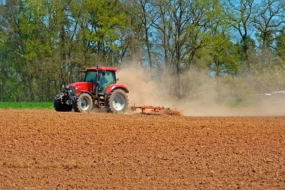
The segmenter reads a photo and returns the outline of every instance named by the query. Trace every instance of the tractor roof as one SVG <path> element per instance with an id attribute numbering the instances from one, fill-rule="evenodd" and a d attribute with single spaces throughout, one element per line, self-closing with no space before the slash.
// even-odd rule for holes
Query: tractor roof
<path id="1" fill-rule="evenodd" d="M 98 67 L 98 70 L 101 71 L 111 71 L 115 72 L 118 70 L 116 68 L 112 67 Z M 90 67 L 85 70 L 89 71 L 97 71 L 97 67 Z"/>

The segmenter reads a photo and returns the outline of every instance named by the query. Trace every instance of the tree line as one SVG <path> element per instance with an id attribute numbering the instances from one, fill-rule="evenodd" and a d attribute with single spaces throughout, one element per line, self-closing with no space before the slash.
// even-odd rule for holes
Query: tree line
<path id="1" fill-rule="evenodd" d="M 284 71 L 285 51 L 285 0 L 279 0 L 176 0 L 84 0 L 0 0 L 0 101 L 51 101 L 59 90 L 64 82 L 69 83 L 78 80 L 80 76 L 79 71 L 89 66 L 101 65 L 118 67 L 125 62 L 134 60 L 148 69 L 153 70 L 159 73 L 165 72 L 176 78 L 176 95 L 182 98 L 184 91 L 180 75 L 192 69 L 208 72 L 210 77 L 219 78 L 227 77 L 240 78 L 249 74 L 259 79 L 257 83 L 267 90 L 285 89 Z"/>

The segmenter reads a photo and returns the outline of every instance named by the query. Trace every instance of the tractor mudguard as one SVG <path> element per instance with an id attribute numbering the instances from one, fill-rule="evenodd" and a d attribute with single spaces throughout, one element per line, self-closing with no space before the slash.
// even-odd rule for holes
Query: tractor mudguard
<path id="1" fill-rule="evenodd" d="M 105 90 L 105 95 L 107 95 L 111 92 L 116 89 L 121 89 L 125 91 L 127 93 L 129 93 L 129 91 L 125 85 L 119 84 L 112 84 L 108 86 Z"/>

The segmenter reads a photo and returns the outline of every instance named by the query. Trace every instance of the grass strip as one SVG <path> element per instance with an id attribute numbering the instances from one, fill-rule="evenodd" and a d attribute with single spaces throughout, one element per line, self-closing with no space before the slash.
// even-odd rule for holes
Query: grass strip
<path id="1" fill-rule="evenodd" d="M 53 109 L 53 103 L 51 102 L 0 102 L 0 108 L 3 109 Z"/>

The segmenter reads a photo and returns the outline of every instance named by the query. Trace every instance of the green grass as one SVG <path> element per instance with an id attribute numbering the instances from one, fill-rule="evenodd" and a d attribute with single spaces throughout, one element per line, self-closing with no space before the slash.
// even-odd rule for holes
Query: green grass
<path id="1" fill-rule="evenodd" d="M 53 103 L 51 102 L 0 102 L 0 109 L 53 109 Z"/>

